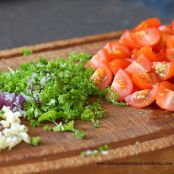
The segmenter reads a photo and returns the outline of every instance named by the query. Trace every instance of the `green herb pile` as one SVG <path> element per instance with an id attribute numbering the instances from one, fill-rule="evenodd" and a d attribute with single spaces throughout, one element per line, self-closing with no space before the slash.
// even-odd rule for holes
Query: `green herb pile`
<path id="1" fill-rule="evenodd" d="M 72 53 L 67 60 L 60 58 L 52 61 L 48 61 L 42 57 L 38 63 L 34 63 L 32 62 L 20 65 L 20 66 L 16 71 L 2 72 L 0 74 L 0 88 L 3 92 L 7 92 L 25 95 L 27 99 L 23 107 L 24 113 L 25 118 L 29 121 L 32 126 L 42 125 L 45 131 L 50 131 L 61 132 L 65 131 L 69 131 L 74 132 L 74 135 L 78 138 L 83 138 L 86 134 L 81 130 L 79 130 L 74 127 L 74 121 L 78 119 L 79 120 L 90 121 L 94 124 L 94 127 L 99 127 L 99 122 L 97 121 L 105 115 L 105 111 L 103 111 L 99 102 L 89 102 L 88 100 L 90 96 L 94 96 L 101 97 L 105 95 L 106 91 L 100 91 L 95 85 L 90 78 L 94 70 L 85 68 L 84 65 L 90 58 L 90 56 L 86 54 L 80 54 Z M 48 122 L 54 123 L 54 127 L 52 124 L 48 126 Z"/>

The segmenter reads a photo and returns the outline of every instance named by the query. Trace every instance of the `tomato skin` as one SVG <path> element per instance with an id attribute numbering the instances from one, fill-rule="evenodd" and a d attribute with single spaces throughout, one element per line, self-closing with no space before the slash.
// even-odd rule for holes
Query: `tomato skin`
<path id="1" fill-rule="evenodd" d="M 174 20 L 172 20 L 171 24 L 173 31 L 174 29 Z"/>
<path id="2" fill-rule="evenodd" d="M 162 25 L 158 28 L 161 33 L 167 35 L 173 35 L 174 33 L 174 31 L 170 25 Z"/>
<path id="3" fill-rule="evenodd" d="M 117 71 L 121 68 L 121 69 L 125 69 L 130 63 L 130 61 L 126 59 L 116 59 L 112 60 L 109 64 L 109 66 L 111 70 L 115 75 Z"/>
<path id="4" fill-rule="evenodd" d="M 128 47 L 120 43 L 116 42 L 108 42 L 105 46 L 104 48 L 107 50 L 108 50 L 109 54 L 111 54 L 113 58 L 129 58 L 130 56 L 130 51 Z"/>
<path id="5" fill-rule="evenodd" d="M 150 73 L 148 73 L 144 72 L 146 73 L 134 74 L 132 75 L 132 79 L 134 83 L 138 88 L 142 90 L 145 89 L 151 89 L 153 88 L 153 84 L 154 85 L 160 82 L 160 81 L 156 74 L 152 72 Z"/>
<path id="6" fill-rule="evenodd" d="M 125 96 L 125 101 L 128 105 L 138 108 L 143 108 L 148 106 L 155 101 L 155 100 L 157 93 L 158 89 L 158 85 L 154 85 L 153 88 L 154 89 L 149 90 L 151 89 L 147 89 L 135 92 L 132 94 L 126 97 Z"/>
<path id="7" fill-rule="evenodd" d="M 135 44 L 136 44 L 134 40 L 133 39 L 131 32 L 129 30 L 125 30 L 122 35 L 120 39 L 119 38 L 119 43 L 120 43 L 124 45 L 125 45 L 131 49 L 135 48 Z"/>
<path id="8" fill-rule="evenodd" d="M 111 88 L 114 92 L 118 93 L 119 97 L 117 100 L 119 101 L 125 99 L 123 98 L 129 95 L 133 92 L 133 84 L 131 78 L 129 76 L 124 70 L 120 69 L 119 69 L 115 75 L 114 79 L 112 83 Z"/>
<path id="9" fill-rule="evenodd" d="M 162 61 L 164 62 L 154 62 L 153 64 L 153 68 L 155 72 L 161 80 L 167 80 L 173 77 L 174 75 L 174 70 L 173 72 L 174 68 L 174 62 L 168 62 Z"/>
<path id="10" fill-rule="evenodd" d="M 139 73 L 150 72 L 152 68 L 152 64 L 151 61 L 148 60 L 144 55 L 140 55 L 137 59 L 130 64 L 125 70 L 126 72 L 130 74 L 130 75 Z"/>
<path id="11" fill-rule="evenodd" d="M 174 62 L 174 48 L 167 48 L 166 51 L 166 57 L 169 62 Z"/>
<path id="12" fill-rule="evenodd" d="M 167 36 L 166 40 L 166 44 L 167 48 L 174 48 L 174 35 L 169 35 L 171 36 Z"/>
<path id="13" fill-rule="evenodd" d="M 160 33 L 158 29 L 156 28 L 150 28 L 148 29 L 132 33 L 132 36 L 136 43 L 137 43 L 136 45 L 141 48 L 142 47 L 148 45 L 148 46 L 152 46 L 156 44 L 160 41 Z"/>
<path id="14" fill-rule="evenodd" d="M 111 56 L 106 48 L 102 48 L 104 49 L 99 50 L 89 61 L 86 65 L 86 67 L 90 67 L 94 69 L 94 70 L 99 67 L 102 63 L 106 63 L 113 59 L 112 54 Z"/>
<path id="15" fill-rule="evenodd" d="M 98 88 L 102 90 L 104 89 L 112 83 L 113 78 L 113 74 L 110 70 L 107 65 L 103 64 L 97 68 L 91 78 L 93 80 L 94 80 L 95 83 Z"/>
<path id="16" fill-rule="evenodd" d="M 158 90 L 156 98 L 156 103 L 160 108 L 165 109 L 170 111 L 174 111 L 174 93 L 173 88 L 174 90 L 174 85 L 169 82 L 164 82 L 164 83 L 162 82 L 159 87 Z"/>
<path id="17" fill-rule="evenodd" d="M 143 21 L 137 26 L 134 28 L 134 31 L 139 31 L 149 28 L 154 28 L 152 27 L 158 28 L 161 24 L 160 20 L 157 18 L 151 18 L 147 19 Z"/>
<path id="18" fill-rule="evenodd" d="M 158 61 L 158 59 L 156 55 L 153 51 L 151 47 L 149 46 L 145 46 L 140 49 L 140 50 L 135 53 L 135 57 L 137 58 L 138 57 L 142 54 L 146 57 L 151 61 Z"/>

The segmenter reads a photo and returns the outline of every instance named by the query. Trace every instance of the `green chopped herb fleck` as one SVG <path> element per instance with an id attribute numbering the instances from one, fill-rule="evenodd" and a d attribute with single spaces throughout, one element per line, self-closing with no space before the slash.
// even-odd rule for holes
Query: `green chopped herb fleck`
<path id="1" fill-rule="evenodd" d="M 94 123 L 94 128 L 99 128 L 100 127 L 99 122 L 99 120 L 95 120 Z"/>
<path id="2" fill-rule="evenodd" d="M 50 125 L 46 125 L 42 128 L 46 131 L 51 131 L 52 129 Z"/>
<path id="3" fill-rule="evenodd" d="M 31 140 L 30 144 L 31 142 L 31 145 L 36 146 L 38 146 L 40 142 L 41 138 L 38 136 L 34 137 L 32 137 Z"/>
<path id="4" fill-rule="evenodd" d="M 76 129 L 74 132 L 75 137 L 79 139 L 83 139 L 85 136 L 85 132 L 81 130 Z"/>
<path id="5" fill-rule="evenodd" d="M 32 51 L 28 48 L 23 48 L 22 51 L 23 56 L 27 56 L 32 54 Z"/>

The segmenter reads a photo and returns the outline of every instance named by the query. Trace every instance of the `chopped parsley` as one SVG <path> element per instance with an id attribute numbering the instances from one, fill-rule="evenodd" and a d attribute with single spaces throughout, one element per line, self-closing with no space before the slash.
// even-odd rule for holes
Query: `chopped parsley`
<path id="1" fill-rule="evenodd" d="M 94 128 L 99 128 L 100 126 L 99 124 L 99 120 L 95 120 L 94 122 L 94 126 L 93 124 Z"/>
<path id="2" fill-rule="evenodd" d="M 36 146 L 38 146 L 40 142 L 41 138 L 38 136 L 34 137 L 32 137 L 30 141 L 31 145 Z"/>
<path id="3" fill-rule="evenodd" d="M 27 48 L 23 48 L 22 51 L 23 56 L 25 56 L 32 55 L 32 51 L 31 50 Z"/>
<path id="4" fill-rule="evenodd" d="M 103 155 L 107 155 L 109 153 L 109 149 L 108 145 L 104 144 L 106 145 L 99 146 L 97 149 L 91 150 L 89 149 L 81 151 L 80 155 L 83 157 L 90 156 L 95 156 L 100 154 Z"/>
<path id="5" fill-rule="evenodd" d="M 74 132 L 75 137 L 79 139 L 83 139 L 85 136 L 85 132 L 81 130 L 76 129 Z"/>
<path id="6" fill-rule="evenodd" d="M 127 104 L 123 101 L 119 101 L 118 103 L 117 98 L 118 100 L 119 96 L 116 92 L 113 91 L 109 88 L 106 89 L 108 94 L 107 98 L 107 102 L 110 103 L 111 103 L 118 106 L 127 106 Z"/>
<path id="7" fill-rule="evenodd" d="M 51 131 L 52 129 L 50 125 L 44 125 L 43 129 L 46 131 Z"/>
<path id="8" fill-rule="evenodd" d="M 69 131 L 74 133 L 77 138 L 81 139 L 85 137 L 85 133 L 81 130 L 76 129 L 74 126 L 74 121 L 77 120 L 89 121 L 95 124 L 95 127 L 98 127 L 98 120 L 104 117 L 106 112 L 102 108 L 100 102 L 95 100 L 91 102 L 89 99 L 91 96 L 95 96 L 98 98 L 103 97 L 107 94 L 105 90 L 102 91 L 97 88 L 94 83 L 91 79 L 91 75 L 93 74 L 93 70 L 89 68 L 84 67 L 85 63 L 90 59 L 90 55 L 81 53 L 81 54 L 72 53 L 66 60 L 62 57 L 52 61 L 48 61 L 42 57 L 38 63 L 34 63 L 32 62 L 20 65 L 18 69 L 12 72 L 0 72 L 0 89 L 4 92 L 15 93 L 19 95 L 21 93 L 25 95 L 26 101 L 23 107 L 25 119 L 29 121 L 31 126 L 35 127 L 39 125 L 43 125 L 43 129 L 47 131 L 62 132 Z M 28 55 L 32 52 L 28 48 L 23 49 L 23 54 Z M 48 122 L 54 123 L 56 126 L 48 126 Z"/>

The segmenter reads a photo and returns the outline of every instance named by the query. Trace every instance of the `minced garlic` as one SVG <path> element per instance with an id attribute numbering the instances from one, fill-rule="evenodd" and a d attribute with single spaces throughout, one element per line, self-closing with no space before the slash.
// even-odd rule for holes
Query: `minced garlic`
<path id="1" fill-rule="evenodd" d="M 7 148 L 10 150 L 12 148 L 17 145 L 21 142 L 23 141 L 27 143 L 30 143 L 30 138 L 27 132 L 28 132 L 28 128 L 24 125 L 21 124 L 20 117 L 23 116 L 19 113 L 21 112 L 12 112 L 9 107 L 3 106 L 2 110 L 4 113 L 1 117 L 4 119 L 0 121 L 0 129 L 1 127 L 0 134 L 0 150 Z"/>

